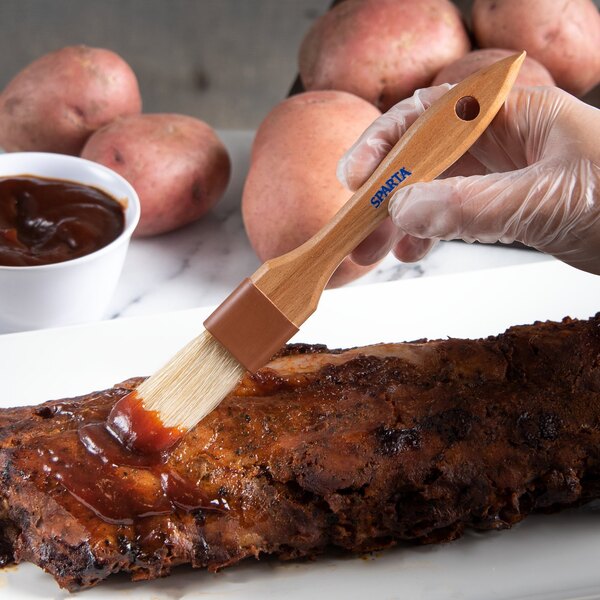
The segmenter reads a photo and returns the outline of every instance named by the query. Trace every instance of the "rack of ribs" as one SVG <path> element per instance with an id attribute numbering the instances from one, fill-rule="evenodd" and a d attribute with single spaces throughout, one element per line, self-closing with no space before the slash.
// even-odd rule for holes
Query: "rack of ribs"
<path id="1" fill-rule="evenodd" d="M 114 572 L 127 572 L 135 580 L 165 576 L 179 563 L 216 570 L 251 556 L 274 555 L 284 559 L 312 557 L 334 547 L 361 553 L 404 542 L 429 543 L 455 540 L 466 529 L 507 529 L 533 511 L 556 511 L 600 496 L 600 315 L 587 320 L 568 320 L 512 327 L 503 334 L 481 340 L 446 340 L 374 345 L 348 350 L 329 350 L 323 346 L 289 345 L 256 375 L 247 374 L 228 398 L 168 453 L 156 457 L 126 456 L 126 451 L 113 446 L 102 424 L 114 403 L 142 381 L 136 378 L 104 391 L 35 406 L 0 410 L 0 561 L 4 563 L 31 561 L 53 575 L 61 586 L 74 590 L 97 584 Z"/>

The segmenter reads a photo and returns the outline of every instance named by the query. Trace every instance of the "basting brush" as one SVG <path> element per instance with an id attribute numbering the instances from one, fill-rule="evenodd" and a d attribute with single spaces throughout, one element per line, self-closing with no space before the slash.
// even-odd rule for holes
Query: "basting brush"
<path id="1" fill-rule="evenodd" d="M 396 144 L 367 181 L 348 201 L 325 227 L 300 247 L 280 257 L 267 261 L 249 278 L 244 280 L 204 323 L 205 331 L 182 349 L 163 367 L 115 405 L 108 419 L 108 426 L 129 448 L 145 452 L 159 451 L 169 447 L 220 403 L 246 372 L 259 370 L 291 338 L 314 311 L 329 279 L 342 260 L 388 216 L 388 200 L 396 189 L 417 182 L 433 180 L 462 156 L 484 131 L 500 109 L 513 85 L 525 56 L 524 52 L 500 61 L 472 75 L 451 89 L 420 116 Z"/>

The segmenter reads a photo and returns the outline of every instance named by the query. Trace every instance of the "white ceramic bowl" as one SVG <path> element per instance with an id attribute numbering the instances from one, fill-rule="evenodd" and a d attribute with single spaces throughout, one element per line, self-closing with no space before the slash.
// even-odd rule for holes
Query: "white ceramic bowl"
<path id="1" fill-rule="evenodd" d="M 123 204 L 125 211 L 125 227 L 119 237 L 106 246 L 90 254 L 71 260 L 54 264 L 18 267 L 0 265 L 0 333 L 68 325 L 97 320 L 103 317 L 119 278 L 131 236 L 140 218 L 140 205 L 138 196 L 130 184 L 117 173 L 101 165 L 78 157 L 47 153 L 20 152 L 0 154 L 0 177 L 27 175 L 73 181 L 99 188 Z"/>

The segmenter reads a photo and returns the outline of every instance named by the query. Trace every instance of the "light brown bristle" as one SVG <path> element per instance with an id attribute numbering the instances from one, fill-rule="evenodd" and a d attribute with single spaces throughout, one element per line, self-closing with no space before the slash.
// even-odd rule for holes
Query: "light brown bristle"
<path id="1" fill-rule="evenodd" d="M 142 399 L 144 409 L 157 411 L 165 427 L 179 427 L 187 430 L 191 428 L 213 410 L 233 388 L 245 373 L 244 368 L 209 332 L 205 331 L 180 350 L 172 359 L 150 378 L 143 382 L 138 389 L 138 394 Z"/>

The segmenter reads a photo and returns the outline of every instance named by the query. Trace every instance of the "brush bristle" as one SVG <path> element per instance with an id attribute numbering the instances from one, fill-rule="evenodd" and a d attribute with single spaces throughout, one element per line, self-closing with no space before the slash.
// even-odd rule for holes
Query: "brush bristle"
<path id="1" fill-rule="evenodd" d="M 229 351 L 208 332 L 204 331 L 201 335 L 191 341 L 184 347 L 162 368 L 139 386 L 138 391 L 145 409 L 157 411 L 165 427 L 178 427 L 186 430 L 191 428 L 215 408 L 239 381 L 245 372 L 244 367 L 231 355 Z"/>

